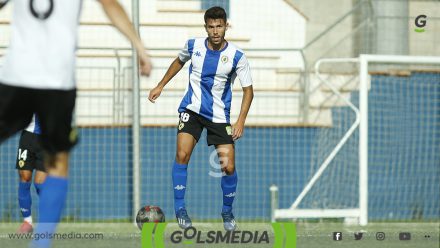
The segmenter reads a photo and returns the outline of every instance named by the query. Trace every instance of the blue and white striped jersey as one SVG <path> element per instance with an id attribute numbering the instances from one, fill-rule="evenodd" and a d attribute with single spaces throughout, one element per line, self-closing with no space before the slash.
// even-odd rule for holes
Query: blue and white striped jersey
<path id="1" fill-rule="evenodd" d="M 41 134 L 41 128 L 39 120 L 37 115 L 34 114 L 32 119 L 30 123 L 26 128 L 25 130 L 29 132 L 31 132 L 35 134 Z"/>
<path id="2" fill-rule="evenodd" d="M 232 97 L 232 88 L 234 80 L 238 76 L 242 87 L 247 87 L 252 85 L 252 81 L 250 67 L 244 53 L 232 43 L 228 42 L 222 50 L 217 51 L 209 49 L 207 45 L 207 38 L 195 38 L 187 41 L 184 48 L 179 54 L 179 58 L 183 63 L 191 59 L 191 64 L 189 68 L 189 84 L 185 94 L 179 107 L 178 112 L 183 112 L 187 109 L 199 114 L 205 118 L 215 123 L 230 123 L 230 112 Z"/>

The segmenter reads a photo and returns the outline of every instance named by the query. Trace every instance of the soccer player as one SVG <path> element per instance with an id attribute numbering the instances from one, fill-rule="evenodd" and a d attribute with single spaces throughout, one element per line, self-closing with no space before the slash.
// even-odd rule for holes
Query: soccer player
<path id="1" fill-rule="evenodd" d="M 44 5 L 38 4 L 42 1 L 25 0 L 13 1 L 12 36 L 3 65 L 0 69 L 0 143 L 13 134 L 25 128 L 30 122 L 34 113 L 39 117 L 41 128 L 41 139 L 45 154 L 44 163 L 48 175 L 41 188 L 39 206 L 39 222 L 34 233 L 42 233 L 44 238 L 34 240 L 32 245 L 39 247 L 50 247 L 51 241 L 49 237 L 53 234 L 60 219 L 62 210 L 64 206 L 68 187 L 68 168 L 69 150 L 73 147 L 77 140 L 76 132 L 71 125 L 76 96 L 75 81 L 75 54 L 77 42 L 77 34 L 82 0 L 50 0 Z M 122 7 L 117 0 L 99 0 L 105 12 L 113 24 L 120 31 L 130 40 L 140 58 L 140 73 L 149 76 L 151 69 L 150 57 L 145 53 L 145 48 Z"/>
<path id="2" fill-rule="evenodd" d="M 221 214 L 225 230 L 235 230 L 236 224 L 232 210 L 232 206 L 236 192 L 237 182 L 237 174 L 235 170 L 235 152 L 234 141 L 238 139 L 243 135 L 244 125 L 253 97 L 252 79 L 248 62 L 243 52 L 233 44 L 224 39 L 228 25 L 225 10 L 220 7 L 214 7 L 207 10 L 204 15 L 205 27 L 208 37 L 202 38 L 189 39 L 162 79 L 155 88 L 150 91 L 149 99 L 152 103 L 159 97 L 164 87 L 182 68 L 187 61 L 191 60 L 189 71 L 189 85 L 178 109 L 180 117 L 177 134 L 177 149 L 172 171 L 172 177 L 174 192 L 174 206 L 177 220 L 180 227 L 184 229 L 193 225 L 187 213 L 184 200 L 187 178 L 187 167 L 193 150 L 200 137 L 202 130 L 207 128 L 207 144 L 215 146 L 224 175 L 221 180 L 221 186 L 223 193 L 223 205 Z M 231 126 L 230 121 L 230 112 L 232 96 L 232 87 L 235 77 L 239 77 L 243 92 L 243 96 L 240 113 L 237 122 Z"/>
<path id="3" fill-rule="evenodd" d="M 33 224 L 31 212 L 32 199 L 31 196 L 31 188 L 33 172 L 34 170 L 36 171 L 34 179 L 34 186 L 38 196 L 41 188 L 41 185 L 44 181 L 47 174 L 44 167 L 43 160 L 43 150 L 41 146 L 40 139 L 41 130 L 38 118 L 35 114 L 32 120 L 26 129 L 22 131 L 19 142 L 19 145 L 17 153 L 16 168 L 18 171 L 20 181 L 19 183 L 18 194 L 19 206 L 24 220 L 17 233 L 33 233 Z"/>

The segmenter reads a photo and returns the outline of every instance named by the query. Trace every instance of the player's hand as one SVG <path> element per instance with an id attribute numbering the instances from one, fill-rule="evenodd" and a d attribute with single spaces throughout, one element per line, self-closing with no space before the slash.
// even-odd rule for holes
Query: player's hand
<path id="1" fill-rule="evenodd" d="M 234 141 L 242 137 L 242 136 L 244 132 L 244 122 L 238 121 L 236 123 L 232 125 L 232 137 Z"/>
<path id="2" fill-rule="evenodd" d="M 146 76 L 150 76 L 150 75 L 152 68 L 152 64 L 150 58 L 146 53 L 141 53 L 143 54 L 139 55 L 140 67 L 140 71 L 141 75 Z"/>
<path id="3" fill-rule="evenodd" d="M 151 101 L 149 102 L 155 103 L 155 100 L 159 97 L 161 93 L 163 88 L 161 86 L 157 86 L 150 91 L 148 99 Z"/>

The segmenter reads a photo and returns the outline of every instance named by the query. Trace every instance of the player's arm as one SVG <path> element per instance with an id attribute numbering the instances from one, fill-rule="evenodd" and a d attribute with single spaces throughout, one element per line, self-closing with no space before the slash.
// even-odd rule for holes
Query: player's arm
<path id="1" fill-rule="evenodd" d="M 242 137 L 244 132 L 244 127 L 247 116 L 254 96 L 254 93 L 252 83 L 252 79 L 249 64 L 244 54 L 239 61 L 237 65 L 236 73 L 239 79 L 242 86 L 243 91 L 243 95 L 240 112 L 239 116 L 236 123 L 232 127 L 232 137 L 234 141 Z"/>
<path id="2" fill-rule="evenodd" d="M 162 79 L 155 88 L 152 89 L 149 94 L 149 100 L 154 103 L 155 101 L 160 95 L 162 91 L 165 86 L 183 67 L 185 63 L 191 59 L 191 55 L 192 53 L 189 48 L 190 47 L 191 47 L 190 43 L 193 44 L 194 40 L 188 40 L 185 44 L 184 48 L 180 51 L 177 58 L 172 62 L 167 71 Z"/>
<path id="3" fill-rule="evenodd" d="M 114 26 L 129 39 L 133 46 L 136 50 L 138 54 L 140 62 L 140 71 L 142 75 L 149 76 L 151 71 L 152 67 L 150 59 L 142 42 L 129 19 L 127 14 L 117 0 L 99 0 L 106 14 Z"/>
<path id="4" fill-rule="evenodd" d="M 159 82 L 157 86 L 150 91 L 148 100 L 149 99 L 153 104 L 155 101 L 160 95 L 163 89 L 168 83 L 183 67 L 185 63 L 186 62 L 183 62 L 177 57 L 171 64 L 168 69 L 161 81 Z"/>
<path id="5" fill-rule="evenodd" d="M 242 100 L 240 113 L 237 121 L 233 126 L 233 135 L 232 133 L 233 140 L 236 140 L 243 136 L 245 122 L 252 102 L 254 96 L 253 87 L 252 85 L 249 86 L 241 88 L 243 89 L 243 96 Z"/>

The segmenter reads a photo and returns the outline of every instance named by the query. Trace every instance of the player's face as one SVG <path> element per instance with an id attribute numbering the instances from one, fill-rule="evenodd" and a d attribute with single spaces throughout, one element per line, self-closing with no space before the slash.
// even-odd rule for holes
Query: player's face
<path id="1" fill-rule="evenodd" d="M 221 46 L 224 40 L 226 29 L 227 31 L 227 23 L 222 19 L 207 19 L 207 21 L 205 25 L 206 33 L 207 31 L 209 41 L 213 47 Z"/>

